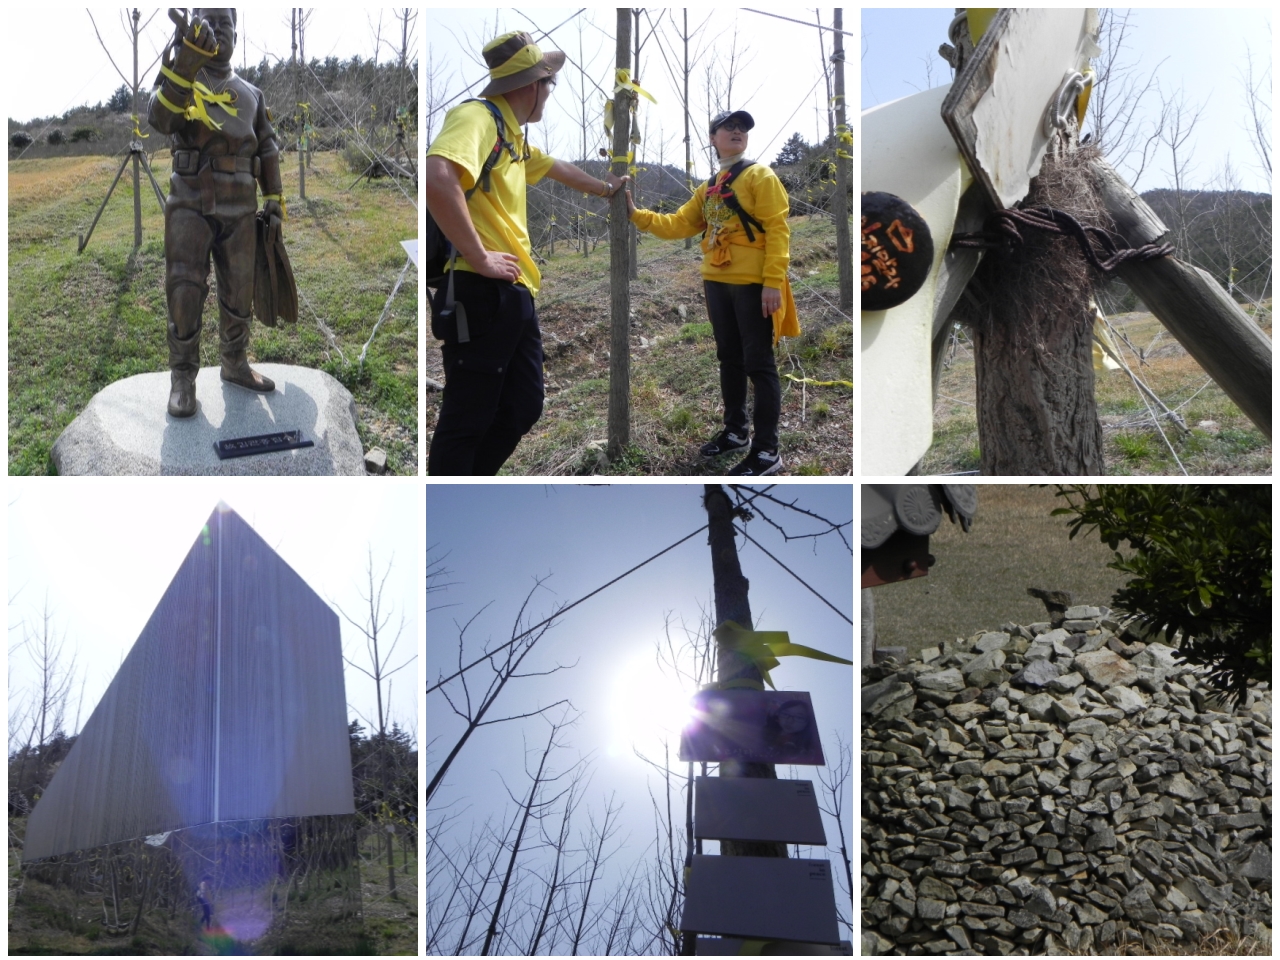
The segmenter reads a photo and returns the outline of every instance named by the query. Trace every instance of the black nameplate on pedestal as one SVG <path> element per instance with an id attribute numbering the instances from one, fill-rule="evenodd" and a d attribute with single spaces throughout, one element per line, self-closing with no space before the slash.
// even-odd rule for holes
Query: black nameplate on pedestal
<path id="1" fill-rule="evenodd" d="M 214 446 L 219 459 L 233 458 L 285 450 L 310 447 L 314 446 L 313 441 L 304 438 L 301 430 L 287 430 L 268 434 L 215 441 Z"/>

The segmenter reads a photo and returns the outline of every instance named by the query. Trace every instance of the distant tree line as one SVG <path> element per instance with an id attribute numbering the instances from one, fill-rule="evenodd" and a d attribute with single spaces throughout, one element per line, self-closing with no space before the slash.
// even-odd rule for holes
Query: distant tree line
<path id="1" fill-rule="evenodd" d="M 311 149 L 341 149 L 357 127 L 365 138 L 393 138 L 400 124 L 409 136 L 415 136 L 418 110 L 417 59 L 402 68 L 397 61 L 378 62 L 355 55 L 345 60 L 332 56 L 299 65 L 286 60 L 273 62 L 264 57 L 258 64 L 236 69 L 240 76 L 264 91 L 284 147 L 295 148 L 305 122 L 311 129 Z M 133 96 L 130 86 L 122 84 L 104 101 L 75 107 L 58 116 L 42 117 L 23 122 L 8 119 L 9 146 L 16 151 L 43 145 L 56 148 L 75 143 L 95 143 L 101 146 L 86 152 L 114 153 L 124 149 L 132 135 Z M 145 142 L 149 151 L 167 146 L 165 138 L 157 139 L 140 117 L 142 129 L 153 136 Z M 143 115 L 153 78 L 143 78 L 140 110 Z M 51 155 L 43 152 L 31 156 Z"/>

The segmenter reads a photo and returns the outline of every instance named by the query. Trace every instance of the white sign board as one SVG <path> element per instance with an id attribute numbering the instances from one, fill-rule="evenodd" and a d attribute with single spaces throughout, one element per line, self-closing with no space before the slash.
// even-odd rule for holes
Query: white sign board
<path id="1" fill-rule="evenodd" d="M 825 846 L 826 839 L 812 781 L 735 777 L 698 777 L 696 781 L 694 827 L 698 839 L 784 842 Z"/>
<path id="2" fill-rule="evenodd" d="M 680 929 L 686 931 L 744 938 L 838 944 L 840 940 L 829 860 L 694 855 Z"/>
<path id="3" fill-rule="evenodd" d="M 904 476 L 923 457 L 931 444 L 933 415 L 931 344 L 937 273 L 950 241 L 961 195 L 971 182 L 965 163 L 939 112 L 950 87 L 943 86 L 868 110 L 861 117 L 861 190 L 889 192 L 911 204 L 927 223 L 934 247 L 934 261 L 924 286 L 906 302 L 889 310 L 861 312 L 861 471 L 863 476 Z"/>
<path id="4" fill-rule="evenodd" d="M 1002 9 L 989 26 L 970 60 L 965 64 L 942 108 L 943 116 L 975 176 L 999 208 L 1010 208 L 1027 196 L 1030 180 L 1037 175 L 1050 141 L 1045 126 L 1046 116 L 1068 77 L 1087 70 L 1090 58 L 1099 55 L 1097 9 Z"/>

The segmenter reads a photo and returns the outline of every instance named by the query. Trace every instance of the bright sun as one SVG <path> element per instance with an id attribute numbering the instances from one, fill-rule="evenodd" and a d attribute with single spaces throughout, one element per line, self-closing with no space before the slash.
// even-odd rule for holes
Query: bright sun
<path id="1" fill-rule="evenodd" d="M 654 748 L 659 746 L 664 735 L 670 740 L 673 759 L 678 748 L 679 733 L 690 715 L 689 701 L 692 691 L 682 689 L 672 677 L 661 672 L 650 655 L 634 657 L 626 663 L 613 682 L 609 703 L 610 729 L 608 753 L 614 756 L 631 754 L 633 745 L 652 755 Z"/>

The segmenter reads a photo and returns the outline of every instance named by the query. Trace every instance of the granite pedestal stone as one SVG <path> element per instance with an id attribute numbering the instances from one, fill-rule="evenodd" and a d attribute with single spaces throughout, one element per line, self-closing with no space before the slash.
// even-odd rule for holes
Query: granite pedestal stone
<path id="1" fill-rule="evenodd" d="M 218 367 L 201 368 L 197 380 L 198 411 L 189 419 L 174 419 L 166 413 L 170 382 L 169 372 L 138 375 L 115 382 L 98 393 L 53 444 L 52 457 L 59 475 L 366 475 L 362 446 L 357 432 L 354 399 L 348 390 L 327 373 L 304 367 L 266 363 L 254 367 L 276 382 L 276 391 L 264 395 L 220 381 Z M 223 460 L 217 458 L 213 442 L 299 428 L 315 446 Z"/>

